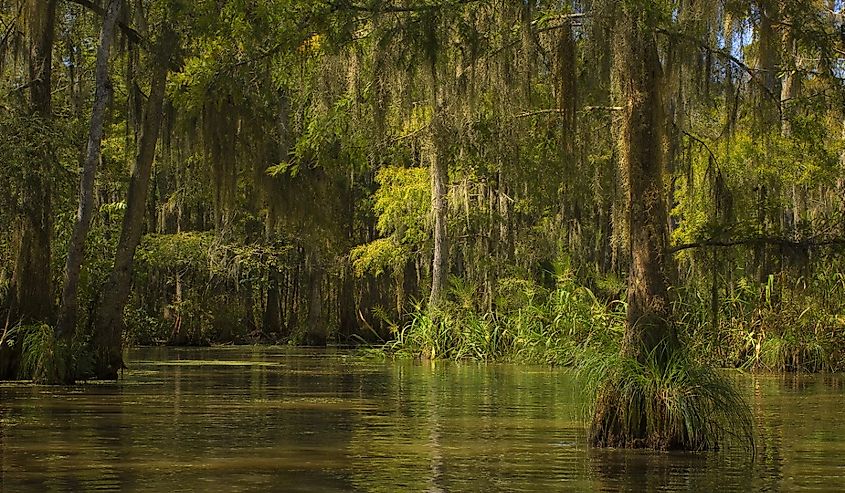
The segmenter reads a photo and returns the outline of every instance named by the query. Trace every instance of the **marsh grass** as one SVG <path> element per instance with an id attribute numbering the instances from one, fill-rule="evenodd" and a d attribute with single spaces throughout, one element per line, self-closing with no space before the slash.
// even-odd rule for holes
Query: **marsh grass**
<path id="1" fill-rule="evenodd" d="M 587 396 L 592 398 L 590 439 L 593 445 L 603 447 L 648 448 L 663 450 L 716 450 L 728 444 L 738 444 L 754 452 L 755 446 L 751 409 L 736 384 L 725 372 L 699 363 L 681 348 L 672 348 L 668 354 L 649 353 L 642 361 L 622 355 L 615 351 L 586 351 L 577 362 L 575 369 L 582 382 Z"/>
<path id="2" fill-rule="evenodd" d="M 509 289 L 519 286 L 520 292 L 507 294 L 520 299 L 520 303 L 501 302 L 493 312 L 481 313 L 472 306 L 470 288 L 452 283 L 452 303 L 446 303 L 435 312 L 418 306 L 405 325 L 392 324 L 394 339 L 383 346 L 387 352 L 399 356 L 413 356 L 426 358 L 469 359 L 482 361 L 501 360 L 559 365 L 572 365 L 582 346 L 598 345 L 606 347 L 621 339 L 623 329 L 625 304 L 618 302 L 605 304 L 588 289 L 567 280 L 549 292 L 531 283 L 510 283 Z"/>
<path id="3" fill-rule="evenodd" d="M 820 272 L 812 276 L 789 281 L 783 276 L 769 276 L 766 283 L 757 283 L 741 278 L 719 293 L 716 303 L 716 314 L 710 294 L 704 295 L 700 289 L 687 288 L 679 290 L 674 310 L 678 317 L 678 326 L 687 335 L 694 352 L 718 365 L 767 372 L 836 372 L 845 370 L 845 315 L 845 274 Z"/>
<path id="4" fill-rule="evenodd" d="M 70 384 L 79 379 L 87 378 L 92 374 L 93 360 L 86 344 L 77 338 L 69 341 L 57 340 L 53 328 L 46 324 L 19 326 L 18 332 L 21 343 L 21 363 L 18 374 L 23 378 L 31 378 L 35 383 L 56 384 Z"/>

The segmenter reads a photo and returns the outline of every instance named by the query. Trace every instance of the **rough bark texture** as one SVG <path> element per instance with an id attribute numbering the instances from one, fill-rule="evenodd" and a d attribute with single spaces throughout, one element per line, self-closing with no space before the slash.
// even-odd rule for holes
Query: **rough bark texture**
<path id="1" fill-rule="evenodd" d="M 434 244 L 432 268 L 432 283 L 429 302 L 430 306 L 435 307 L 444 299 L 448 270 L 448 240 L 446 228 L 447 198 L 447 190 L 448 174 L 446 160 L 443 154 L 441 142 L 443 137 L 439 115 L 435 115 L 432 125 L 432 134 L 430 172 L 431 178 L 431 207 L 434 224 L 434 231 L 433 236 Z"/>
<path id="2" fill-rule="evenodd" d="M 782 112 L 781 119 L 781 136 L 789 139 L 792 135 L 791 119 L 793 115 L 793 108 L 800 93 L 801 87 L 801 78 L 798 73 L 798 49 L 794 28 L 791 24 L 792 20 L 784 14 L 784 22 L 790 27 L 785 27 L 783 33 L 783 65 L 782 70 L 784 74 L 780 94 Z M 800 225 L 807 209 L 807 190 L 805 186 L 800 184 L 792 184 L 793 204 L 792 210 L 787 212 L 786 225 L 793 231 L 800 229 Z"/>
<path id="3" fill-rule="evenodd" d="M 83 166 L 79 188 L 79 202 L 76 220 L 69 246 L 65 269 L 65 282 L 62 294 L 62 300 L 56 334 L 59 338 L 69 338 L 75 329 L 78 309 L 78 288 L 86 241 L 91 222 L 94 202 L 94 183 L 97 167 L 100 157 L 106 105 L 112 90 L 109 74 L 109 65 L 110 49 L 113 41 L 116 22 L 120 8 L 121 0 L 110 0 L 103 23 L 100 39 L 100 45 L 97 53 L 95 75 L 95 90 L 86 156 Z"/>
<path id="4" fill-rule="evenodd" d="M 622 51 L 628 68 L 622 80 L 622 90 L 625 101 L 622 136 L 623 148 L 622 158 L 628 184 L 628 216 L 631 263 L 628 281 L 628 302 L 627 325 L 623 348 L 630 356 L 640 357 L 643 351 L 649 351 L 673 337 L 670 320 L 670 306 L 668 296 L 667 245 L 667 215 L 664 191 L 661 141 L 660 132 L 663 127 L 659 90 L 661 70 L 653 35 L 643 28 L 641 20 L 631 19 L 630 31 L 625 33 Z"/>
<path id="5" fill-rule="evenodd" d="M 780 124 L 780 99 L 781 91 L 778 73 L 780 63 L 779 52 L 780 39 L 775 32 L 775 26 L 779 23 L 778 0 L 758 0 L 757 5 L 760 15 L 760 20 L 757 29 L 758 55 L 756 70 L 758 75 L 756 83 L 753 87 L 757 95 L 758 138 L 764 140 L 764 148 L 767 153 L 771 129 Z M 768 236 L 770 227 L 770 218 L 773 217 L 779 220 L 780 214 L 776 211 L 772 211 L 771 204 L 777 202 L 779 192 L 771 181 L 761 177 L 757 186 L 757 222 L 762 236 Z M 773 270 L 771 254 L 766 245 L 760 245 L 755 249 L 754 260 L 758 268 L 757 276 L 760 283 L 764 285 Z"/>
<path id="6" fill-rule="evenodd" d="M 280 303 L 280 284 L 279 280 L 281 276 L 280 272 L 274 268 L 268 269 L 268 282 L 266 302 L 263 317 L 262 333 L 265 336 L 273 335 L 278 336 L 282 330 Z"/>
<path id="7" fill-rule="evenodd" d="M 101 379 L 117 379 L 118 371 L 123 367 L 122 352 L 123 310 L 127 302 L 131 286 L 131 278 L 134 255 L 143 231 L 143 221 L 146 209 L 146 202 L 154 157 L 162 119 L 162 107 L 167 75 L 167 60 L 159 60 L 155 63 L 150 94 L 146 105 L 139 148 L 131 174 L 126 208 L 112 272 L 104 290 L 103 299 L 96 316 L 95 329 L 95 368 L 96 376 Z M 169 51 L 165 48 L 161 48 L 163 52 Z"/>
<path id="8" fill-rule="evenodd" d="M 844 214 L 845 212 L 845 180 L 839 178 L 837 185 L 840 197 L 841 203 L 841 207 Z M 845 149 L 843 149 L 840 154 L 840 170 L 845 170 Z M 842 138 L 845 139 L 845 118 L 844 116 L 841 122 L 842 130 Z M 844 234 L 845 232 L 845 224 L 842 227 Z"/>
<path id="9" fill-rule="evenodd" d="M 578 172 L 577 167 L 576 148 L 578 96 L 577 89 L 577 45 L 572 26 L 572 22 L 570 18 L 564 24 L 560 32 L 557 57 L 557 72 L 558 83 L 556 99 L 560 110 L 560 124 L 562 151 L 561 155 L 562 167 L 566 176 L 575 176 Z M 567 241 L 571 244 L 579 228 L 576 220 L 567 220 L 577 218 L 577 212 L 579 199 L 576 194 L 577 188 L 572 180 L 567 180 L 561 186 L 561 214 L 564 219 L 564 225 Z"/>
<path id="10" fill-rule="evenodd" d="M 11 304 L 5 325 L 9 327 L 19 324 L 52 323 L 55 312 L 50 269 L 51 262 L 52 213 L 51 200 L 51 180 L 55 159 L 49 146 L 44 146 L 42 151 L 33 156 L 32 172 L 21 191 L 21 199 L 28 209 L 17 218 L 13 240 L 15 259 L 12 281 L 13 290 Z M 29 40 L 28 66 L 31 113 L 48 122 L 52 115 L 51 81 L 52 77 L 52 53 L 57 0 L 29 1 L 27 16 Z M 0 379 L 17 377 L 21 345 L 10 348 L 6 345 L 0 346 Z"/>
<path id="11" fill-rule="evenodd" d="M 622 164 L 627 181 L 627 200 L 631 264 L 628 279 L 628 308 L 625 334 L 622 345 L 623 356 L 645 363 L 648 358 L 669 353 L 677 344 L 673 326 L 668 292 L 667 247 L 668 225 L 663 183 L 663 164 L 660 132 L 663 128 L 660 93 L 661 71 L 653 31 L 648 28 L 646 14 L 626 5 L 618 24 L 618 43 L 616 57 L 616 72 L 624 105 L 621 137 Z M 626 415 L 634 403 L 626 402 L 612 384 L 603 389 L 598 399 L 591 432 L 593 444 L 597 446 L 624 447 L 651 446 L 644 421 L 632 424 Z"/>
<path id="12" fill-rule="evenodd" d="M 757 33 L 759 49 L 757 64 L 756 68 L 759 75 L 758 82 L 755 89 L 762 92 L 759 97 L 760 101 L 759 109 L 764 129 L 778 121 L 780 86 L 778 72 L 780 63 L 779 48 L 781 41 L 775 31 L 775 27 L 780 21 L 777 0 L 758 0 L 758 7 L 760 14 L 760 22 Z"/>
<path id="13" fill-rule="evenodd" d="M 33 174 L 24 191 L 24 200 L 29 210 L 20 218 L 18 236 L 17 260 L 14 273 L 15 297 L 14 318 L 23 323 L 52 320 L 54 312 L 50 271 L 51 259 L 52 214 L 50 178 L 55 157 L 47 149 L 43 154 L 35 157 L 36 161 L 33 165 L 39 171 Z M 48 121 L 52 114 L 51 82 L 52 78 L 52 52 L 57 0 L 49 0 L 42 2 L 32 2 L 29 28 L 31 33 L 29 61 L 30 96 L 33 113 Z"/>

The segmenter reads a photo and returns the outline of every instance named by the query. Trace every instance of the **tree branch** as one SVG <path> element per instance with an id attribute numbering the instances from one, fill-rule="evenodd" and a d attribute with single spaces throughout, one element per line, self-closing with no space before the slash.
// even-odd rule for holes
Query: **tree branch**
<path id="1" fill-rule="evenodd" d="M 732 240 L 716 240 L 712 239 L 677 245 L 669 248 L 669 252 L 673 254 L 684 250 L 708 247 L 727 247 L 747 245 L 762 245 L 764 244 L 782 246 L 797 249 L 802 249 L 825 246 L 845 246 L 845 238 L 833 238 L 818 240 L 814 239 L 800 240 L 797 241 L 779 237 L 768 237 L 760 236 L 748 238 Z"/>
<path id="2" fill-rule="evenodd" d="M 708 153 L 710 157 L 716 165 L 718 170 L 720 167 L 719 162 L 715 154 L 708 145 L 707 143 L 700 138 L 690 133 L 673 122 L 673 126 L 681 132 L 682 134 L 698 143 L 703 146 Z"/>
<path id="3" fill-rule="evenodd" d="M 374 7 L 358 5 L 345 1 L 341 1 L 331 4 L 335 10 L 349 9 L 355 11 L 373 13 L 403 13 L 426 12 L 433 10 L 463 6 L 481 0 L 457 0 L 459 1 L 446 2 L 435 4 L 413 6 L 395 5 L 392 4 L 388 5 Z"/>
<path id="4" fill-rule="evenodd" d="M 556 108 L 552 108 L 550 109 L 543 109 L 532 111 L 526 111 L 512 116 L 513 119 L 523 118 L 545 114 L 562 113 L 564 110 Z"/>
<path id="5" fill-rule="evenodd" d="M 712 47 L 694 37 L 681 32 L 673 31 L 661 28 L 654 30 L 658 33 L 664 34 L 670 37 L 678 37 L 697 44 L 701 48 L 705 50 L 709 53 L 717 55 L 732 62 L 744 71 L 750 75 L 752 81 L 756 83 L 765 91 L 766 95 L 779 105 L 780 101 L 780 96 L 774 94 L 770 88 L 765 85 L 762 81 L 758 80 L 758 71 L 753 69 L 737 58 L 733 55 L 723 50 Z"/>
<path id="6" fill-rule="evenodd" d="M 4 26 L 6 30 L 3 36 L 2 40 L 0 40 L 0 46 L 5 45 L 11 35 L 15 31 L 16 23 L 17 19 L 21 16 L 23 9 L 24 4 L 22 1 L 15 16 L 9 24 L 8 26 Z"/>
<path id="7" fill-rule="evenodd" d="M 133 42 L 146 47 L 148 44 L 147 40 L 137 31 L 124 22 L 119 20 L 118 25 L 127 37 Z M 90 0 L 66 0 L 67 2 L 76 4 L 92 11 L 102 17 L 105 15 L 105 9 L 99 5 Z"/>
<path id="8" fill-rule="evenodd" d="M 548 109 L 542 109 L 531 111 L 527 111 L 511 116 L 512 119 L 524 118 L 529 117 L 546 114 L 563 113 L 565 110 L 558 108 L 552 108 Z M 620 111 L 624 108 L 621 106 L 584 106 L 583 111 Z"/>

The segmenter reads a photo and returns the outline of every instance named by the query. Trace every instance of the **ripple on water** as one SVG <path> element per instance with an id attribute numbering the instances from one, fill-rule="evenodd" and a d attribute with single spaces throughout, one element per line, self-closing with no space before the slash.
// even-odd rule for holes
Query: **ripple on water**
<path id="1" fill-rule="evenodd" d="M 748 381 L 749 397 L 753 397 L 762 443 L 755 463 L 739 451 L 714 454 L 663 454 L 640 451 L 592 450 L 586 446 L 583 403 L 576 384 L 566 372 L 538 367 L 372 361 L 345 353 L 293 352 L 286 348 L 247 348 L 182 350 L 155 348 L 133 352 L 131 368 L 120 381 L 55 388 L 0 382 L 0 491 L 191 491 L 223 488 L 229 491 L 705 491 L 836 491 L 843 482 L 845 449 L 845 406 L 841 406 L 845 386 L 841 377 L 788 379 L 765 377 Z"/>

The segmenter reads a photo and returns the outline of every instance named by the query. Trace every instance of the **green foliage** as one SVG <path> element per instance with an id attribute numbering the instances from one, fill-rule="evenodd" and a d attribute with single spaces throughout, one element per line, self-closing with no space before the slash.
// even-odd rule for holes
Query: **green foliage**
<path id="1" fill-rule="evenodd" d="M 437 312 L 422 311 L 419 307 L 411 316 L 410 322 L 396 331 L 394 340 L 386 345 L 387 351 L 432 358 L 471 359 L 486 361 L 506 359 L 514 361 L 566 365 L 571 364 L 579 352 L 590 347 L 617 347 L 621 337 L 624 319 L 624 305 L 612 304 L 610 308 L 602 303 L 587 289 L 568 280 L 549 292 L 529 281 L 513 279 L 503 281 L 497 309 L 492 312 L 479 314 L 472 301 L 475 288 L 453 278 L 450 294 L 457 302 L 449 303 Z M 508 296 L 510 303 L 504 303 L 504 296 Z"/>
<path id="2" fill-rule="evenodd" d="M 20 340 L 22 359 L 19 370 L 21 378 L 30 378 L 37 383 L 60 384 L 71 383 L 80 378 L 87 378 L 92 374 L 93 364 L 93 357 L 86 342 L 77 337 L 69 341 L 56 339 L 54 330 L 51 326 L 44 324 L 18 326 L 17 335 Z"/>
<path id="3" fill-rule="evenodd" d="M 618 348 L 623 330 L 628 262 L 625 180 L 619 167 L 620 87 L 610 68 L 620 36 L 619 9 L 627 9 L 656 40 L 660 58 L 666 195 L 671 199 L 672 244 L 768 237 L 796 242 L 836 240 L 842 231 L 842 82 L 830 23 L 815 3 L 795 3 L 772 25 L 779 45 L 794 26 L 795 52 L 778 45 L 782 81 L 792 65 L 802 89 L 769 116 L 761 109 L 759 77 L 747 77 L 721 50 L 728 50 L 757 71 L 763 17 L 740 2 L 687 2 L 632 0 L 621 2 L 408 2 L 406 8 L 384 1 L 334 2 L 319 0 L 213 1 L 168 0 L 126 4 L 126 21 L 144 34 L 143 48 L 115 52 L 110 77 L 122 102 L 111 107 L 96 181 L 98 210 L 88 239 L 80 289 L 80 333 L 85 334 L 109 274 L 126 202 L 128 168 L 136 154 L 144 99 L 156 62 L 149 49 L 171 29 L 179 36 L 172 54 L 163 122 L 142 239 L 135 258 L 132 295 L 125 313 L 128 340 L 139 343 L 203 343 L 268 338 L 263 322 L 272 319 L 280 338 L 297 340 L 311 323 L 329 327 L 353 341 L 381 340 L 390 330 L 392 350 L 427 357 L 497 359 L 571 364 L 585 348 Z M 718 364 L 763 370 L 843 370 L 845 291 L 834 277 L 844 269 L 826 247 L 794 252 L 775 246 L 740 245 L 717 251 L 692 248 L 673 255 L 678 267 L 674 313 L 691 346 Z M 79 161 L 84 149 L 90 85 L 98 28 L 78 4 L 60 2 L 54 58 L 53 118 L 34 117 L 28 100 L 26 32 L 18 32 L 15 12 L 1 12 L 10 37 L 0 51 L 0 197 L 0 245 L 0 307 L 11 307 L 20 222 L 32 205 L 29 183 L 45 183 L 51 190 L 52 291 L 57 293 L 75 212 Z M 432 250 L 430 162 L 434 146 L 447 169 L 450 302 L 435 314 L 420 306 L 408 317 L 409 300 L 427 298 Z M 50 354 L 50 340 L 31 335 L 32 354 Z M 52 153 L 56 165 L 48 172 L 33 163 Z"/>
<path id="4" fill-rule="evenodd" d="M 429 227 L 430 204 L 431 198 L 429 171 L 425 168 L 387 167 L 379 170 L 376 181 L 380 185 L 374 195 L 375 201 L 374 208 L 378 218 L 377 227 L 382 234 L 394 234 L 401 243 L 418 247 L 427 241 L 430 236 Z"/>
<path id="5" fill-rule="evenodd" d="M 380 233 L 387 236 L 352 248 L 350 256 L 357 275 L 361 277 L 365 273 L 372 273 L 378 276 L 385 272 L 398 272 L 413 255 L 426 248 L 431 236 L 431 227 L 429 218 L 430 190 L 428 171 L 424 168 L 385 167 L 379 171 L 376 179 L 379 185 L 374 195 L 374 210 L 378 216 L 377 227 Z"/>
<path id="6" fill-rule="evenodd" d="M 845 357 L 841 349 L 845 343 L 845 320 L 843 316 L 845 289 L 840 272 L 820 273 L 791 285 L 782 277 L 771 276 L 765 285 L 742 278 L 716 300 L 718 324 L 714 326 L 712 300 L 691 289 L 681 290 L 675 311 L 680 314 L 681 327 L 697 352 L 722 366 L 737 367 L 765 371 L 842 371 L 845 367 Z"/>
<path id="7" fill-rule="evenodd" d="M 177 270 L 189 268 L 198 269 L 204 269 L 208 267 L 209 256 L 214 240 L 214 235 L 207 233 L 191 232 L 177 234 L 163 235 L 144 235 L 136 255 L 137 260 L 153 269 L 172 269 Z"/>
<path id="8" fill-rule="evenodd" d="M 161 317 L 151 315 L 146 309 L 131 304 L 125 308 L 124 317 L 124 321 L 126 325 L 126 329 L 125 338 L 127 343 L 131 345 L 151 345 L 167 343 L 172 327 L 169 327 Z M 194 314 L 188 314 L 190 317 Z"/>
<path id="9" fill-rule="evenodd" d="M 353 248 L 350 252 L 350 256 L 356 275 L 362 276 L 366 273 L 371 273 L 378 276 L 386 272 L 392 273 L 402 268 L 410 257 L 410 253 L 405 246 L 397 243 L 393 237 L 381 238 L 368 243 Z"/>

